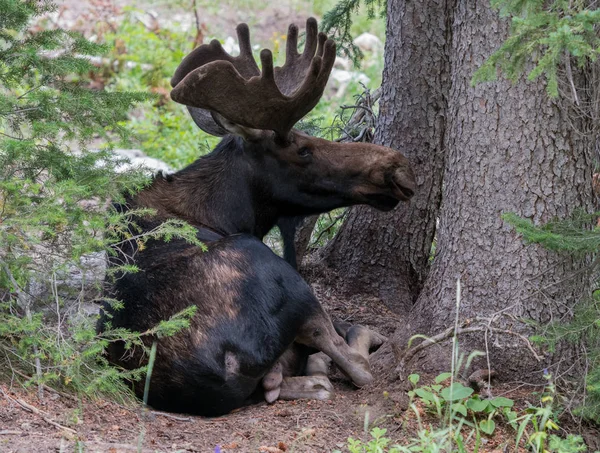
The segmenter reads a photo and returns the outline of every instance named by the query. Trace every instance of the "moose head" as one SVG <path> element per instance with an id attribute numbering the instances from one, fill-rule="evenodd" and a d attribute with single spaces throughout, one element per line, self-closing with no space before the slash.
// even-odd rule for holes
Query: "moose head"
<path id="1" fill-rule="evenodd" d="M 194 49 L 182 62 L 172 78 L 172 99 L 187 106 L 194 121 L 205 132 L 217 136 L 234 135 L 236 147 L 244 149 L 237 156 L 246 163 L 235 170 L 240 182 L 248 176 L 244 169 L 252 168 L 249 184 L 262 196 L 261 205 L 275 206 L 274 217 L 311 214 L 356 204 L 367 204 L 381 210 L 391 210 L 401 201 L 409 200 L 415 191 L 415 179 L 408 161 L 401 153 L 386 147 L 364 143 L 338 143 L 310 136 L 294 128 L 295 124 L 316 106 L 323 93 L 336 56 L 335 43 L 317 30 L 317 20 L 309 18 L 306 24 L 306 39 L 303 52 L 298 52 L 298 27 L 289 25 L 285 65 L 274 68 L 271 50 L 264 49 L 260 54 L 262 72 L 253 58 L 248 26 L 243 23 L 237 26 L 240 54 L 235 57 L 228 54 L 217 40 Z"/>

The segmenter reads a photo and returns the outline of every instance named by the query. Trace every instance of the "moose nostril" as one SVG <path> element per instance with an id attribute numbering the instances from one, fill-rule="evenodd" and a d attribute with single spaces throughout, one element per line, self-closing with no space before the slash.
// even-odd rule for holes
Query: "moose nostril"
<path id="1" fill-rule="evenodd" d="M 406 197 L 411 197 L 415 194 L 416 183 L 414 175 L 411 169 L 398 169 L 394 174 L 394 182 Z"/>
<path id="2" fill-rule="evenodd" d="M 406 195 L 408 197 L 412 197 L 414 194 L 414 190 L 410 188 L 404 187 L 402 187 L 402 190 L 405 196 Z"/>

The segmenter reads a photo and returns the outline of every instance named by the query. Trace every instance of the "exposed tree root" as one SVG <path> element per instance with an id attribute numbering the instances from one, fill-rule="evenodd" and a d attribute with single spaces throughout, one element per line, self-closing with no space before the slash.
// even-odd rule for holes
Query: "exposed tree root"
<path id="1" fill-rule="evenodd" d="M 399 363 L 395 371 L 403 378 L 406 365 L 414 356 L 430 346 L 437 344 L 454 336 L 477 332 L 492 332 L 506 334 L 515 336 L 521 339 L 538 362 L 543 360 L 534 349 L 528 338 L 521 334 L 508 329 L 495 328 L 491 326 L 492 320 L 487 318 L 473 318 L 465 320 L 459 328 L 453 326 L 448 328 L 439 334 L 427 338 L 417 345 L 413 347 L 409 346 L 403 353 L 399 353 L 395 347 L 394 352 Z M 485 325 L 473 326 L 472 323 L 485 323 Z"/>

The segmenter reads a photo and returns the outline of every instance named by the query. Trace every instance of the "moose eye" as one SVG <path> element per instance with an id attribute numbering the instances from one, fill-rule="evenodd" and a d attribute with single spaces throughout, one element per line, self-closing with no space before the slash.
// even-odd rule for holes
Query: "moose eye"
<path id="1" fill-rule="evenodd" d="M 301 157 L 309 157 L 311 154 L 312 156 L 312 151 L 307 147 L 302 147 L 298 149 L 298 155 Z"/>

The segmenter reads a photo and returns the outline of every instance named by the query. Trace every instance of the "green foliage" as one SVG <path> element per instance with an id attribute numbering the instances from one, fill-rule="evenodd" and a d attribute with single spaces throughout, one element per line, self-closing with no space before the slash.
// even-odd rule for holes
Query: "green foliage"
<path id="1" fill-rule="evenodd" d="M 381 18 L 385 17 L 387 9 L 387 0 L 340 0 L 331 9 L 324 14 L 321 24 L 321 30 L 334 38 L 338 44 L 340 50 L 351 57 L 355 64 L 358 65 L 359 60 L 363 58 L 363 53 L 353 42 L 353 34 L 352 30 L 353 22 L 360 11 L 363 5 L 366 10 L 366 17 L 370 20 L 375 19 L 377 15 Z"/>
<path id="2" fill-rule="evenodd" d="M 550 250 L 564 252 L 571 254 L 585 254 L 596 251 L 600 246 L 600 229 L 591 227 L 594 225 L 594 220 L 598 217 L 598 213 L 588 214 L 580 210 L 574 213 L 568 220 L 564 221 L 559 220 L 551 221 L 541 226 L 534 225 L 532 221 L 528 219 L 522 218 L 513 213 L 504 213 L 502 216 L 503 220 L 514 226 L 517 232 L 523 235 L 524 239 L 529 243 L 536 243 L 541 245 Z"/>
<path id="3" fill-rule="evenodd" d="M 420 379 L 418 375 L 410 375 L 409 380 L 415 388 L 409 392 L 409 397 L 420 401 L 427 411 L 443 419 L 445 413 L 450 413 L 452 418 L 464 422 L 465 418 L 479 424 L 479 429 L 487 435 L 491 435 L 495 429 L 494 417 L 509 412 L 514 403 L 511 399 L 500 397 L 488 399 L 481 399 L 479 395 L 474 395 L 473 389 L 465 386 L 462 383 L 455 381 L 443 386 L 441 383 L 451 379 L 452 373 L 443 373 L 436 377 L 434 385 L 416 387 Z"/>
<path id="4" fill-rule="evenodd" d="M 419 430 L 409 439 L 401 444 L 393 444 L 392 440 L 386 436 L 387 430 L 376 427 L 370 431 L 371 439 L 366 442 L 349 437 L 347 446 L 350 453 L 403 453 L 418 452 L 433 453 L 450 451 L 464 453 L 476 453 L 482 444 L 481 435 L 492 435 L 496 428 L 495 417 L 513 428 L 515 433 L 514 444 L 536 453 L 573 453 L 587 451 L 581 436 L 569 435 L 564 438 L 550 432 L 558 430 L 554 405 L 555 389 L 550 377 L 539 406 L 531 406 L 520 412 L 513 410 L 514 401 L 504 397 L 498 397 L 483 399 L 455 382 L 445 387 L 439 384 L 451 378 L 451 373 L 443 373 L 435 379 L 436 384 L 428 386 L 416 387 L 421 377 L 415 374 L 409 376 L 409 380 L 415 387 L 410 393 L 411 401 L 410 407 L 416 415 Z M 444 424 L 442 413 L 436 409 L 430 412 L 434 415 L 438 415 L 442 424 L 438 427 L 424 425 L 414 402 L 418 402 L 430 409 L 439 405 L 448 409 L 452 412 L 455 424 Z M 455 391 L 451 388 L 456 385 Z"/>
<path id="5" fill-rule="evenodd" d="M 564 453 L 571 453 L 584 452 L 588 450 L 581 436 L 577 435 L 570 434 L 565 438 L 563 439 L 555 435 L 552 435 L 548 443 L 548 450 L 553 452 Z"/>
<path id="6" fill-rule="evenodd" d="M 82 305 L 93 297 L 83 291 L 73 295 L 60 289 L 61 281 L 81 265 L 81 259 L 88 254 L 106 250 L 124 239 L 118 232 L 129 231 L 132 213 L 120 214 L 106 208 L 110 200 L 121 200 L 124 193 L 136 191 L 148 182 L 141 173 L 116 173 L 115 168 L 120 163 L 107 148 L 102 150 L 91 150 L 86 145 L 93 139 L 127 139 L 130 133 L 123 124 L 132 105 L 149 100 L 151 96 L 141 92 L 93 90 L 88 87 L 89 75 L 96 71 L 88 57 L 106 52 L 108 48 L 88 41 L 78 34 L 59 29 L 33 32 L 28 28 L 32 20 L 56 8 L 51 2 L 0 0 L 0 161 L 0 344 L 3 373 L 26 373 L 34 376 L 29 382 L 63 385 L 86 394 L 109 393 L 123 396 L 122 378 L 138 379 L 145 370 L 124 371 L 109 367 L 102 355 L 109 342 L 125 340 L 127 344 L 143 346 L 142 337 L 151 333 L 169 335 L 186 326 L 187 312 L 145 334 L 110 329 L 100 336 L 95 333 L 95 319 L 84 312 Z M 147 234 L 140 234 L 135 238 L 141 246 L 150 237 L 168 238 L 175 236 L 197 243 L 194 228 L 172 221 Z M 99 293 L 100 281 L 93 292 Z M 135 270 L 129 266 L 121 270 Z"/>
<path id="7" fill-rule="evenodd" d="M 350 453 L 381 453 L 387 451 L 390 453 L 396 453 L 400 451 L 396 446 L 386 449 L 391 442 L 390 438 L 384 437 L 387 431 L 387 430 L 376 427 L 371 430 L 370 434 L 372 438 L 372 440 L 365 444 L 358 440 L 351 438 L 348 439 L 348 449 Z"/>
<path id="8" fill-rule="evenodd" d="M 103 35 L 103 42 L 111 50 L 108 56 L 109 66 L 105 68 L 108 90 L 148 90 L 159 95 L 141 106 L 142 111 L 120 124 L 134 136 L 146 154 L 165 161 L 174 168 L 180 168 L 192 162 L 202 155 L 207 153 L 218 143 L 219 139 L 209 135 L 197 128 L 191 119 L 185 106 L 170 101 L 168 94 L 170 90 L 170 80 L 180 62 L 191 49 L 194 38 L 191 33 L 166 29 L 150 28 L 137 18 L 138 10 L 127 9 L 122 21 L 117 29 Z"/>
<path id="9" fill-rule="evenodd" d="M 401 444 L 390 446 L 391 439 L 384 437 L 387 431 L 375 428 L 371 433 L 373 440 L 367 443 L 352 438 L 348 438 L 348 450 L 352 453 L 386 452 L 390 453 L 429 452 L 444 452 L 477 453 L 483 443 L 481 435 L 490 436 L 496 431 L 496 421 L 500 421 L 513 428 L 515 435 L 514 443 L 516 452 L 521 446 L 536 453 L 572 453 L 586 450 L 582 437 L 576 436 L 569 436 L 563 439 L 550 431 L 558 431 L 556 404 L 556 389 L 550 375 L 546 373 L 547 384 L 541 397 L 539 406 L 530 406 L 521 411 L 514 408 L 515 404 L 513 400 L 503 396 L 484 398 L 475 394 L 473 389 L 462 384 L 458 378 L 461 369 L 468 370 L 473 358 L 481 354 L 476 351 L 471 353 L 465 362 L 464 354 L 460 354 L 458 339 L 458 323 L 455 323 L 452 351 L 452 371 L 443 373 L 437 376 L 432 384 L 418 386 L 422 378 L 417 374 L 408 375 L 408 380 L 414 388 L 408 394 L 410 399 L 409 406 L 414 413 L 418 426 L 417 434 Z M 422 407 L 440 422 L 438 426 L 424 426 L 418 406 Z M 460 279 L 457 285 L 457 313 L 461 303 Z M 416 337 L 425 338 L 419 335 L 411 338 L 410 343 Z M 365 420 L 365 433 L 367 424 Z"/>
<path id="10" fill-rule="evenodd" d="M 596 61 L 600 51 L 600 36 L 597 31 L 600 21 L 600 9 L 590 9 L 590 2 L 558 0 L 546 2 L 535 0 L 492 0 L 492 6 L 498 9 L 503 17 L 511 17 L 510 35 L 497 51 L 492 54 L 474 75 L 472 83 L 495 80 L 497 75 L 497 70 L 501 70 L 507 78 L 514 81 L 525 71 L 529 62 L 535 63 L 527 76 L 530 81 L 543 75 L 547 78 L 547 90 L 550 96 L 554 97 L 558 96 L 558 69 L 561 62 L 572 58 L 578 66 L 583 66 L 590 61 Z"/>
<path id="11" fill-rule="evenodd" d="M 578 436 L 569 435 L 566 439 L 562 439 L 558 435 L 549 433 L 559 429 L 554 408 L 556 394 L 556 390 L 551 377 L 548 373 L 546 376 L 548 383 L 541 398 L 541 403 L 539 407 L 531 406 L 526 409 L 524 414 L 518 417 L 514 416 L 508 419 L 510 426 L 514 428 L 517 433 L 515 444 L 519 446 L 522 438 L 526 439 L 526 445 L 535 453 L 555 452 L 558 453 L 572 453 L 587 450 L 582 438 Z"/>
<path id="12" fill-rule="evenodd" d="M 565 341 L 579 347 L 584 346 L 588 372 L 585 377 L 587 397 L 580 399 L 584 402 L 575 412 L 589 420 L 600 423 L 600 291 L 595 291 L 591 297 L 578 301 L 572 308 L 572 318 L 567 321 L 553 321 L 549 325 L 539 326 L 539 333 L 532 337 L 533 341 L 544 344 L 551 351 L 555 350 L 558 343 Z M 553 221 L 540 226 L 534 225 L 531 221 L 519 217 L 512 213 L 503 214 L 503 219 L 513 226 L 523 237 L 526 242 L 541 245 L 553 251 L 580 256 L 587 254 L 593 257 L 590 263 L 590 271 L 597 269 L 598 263 L 597 253 L 600 246 L 600 228 L 594 225 L 598 214 L 588 214 L 578 211 L 569 219 L 561 221 Z"/>

